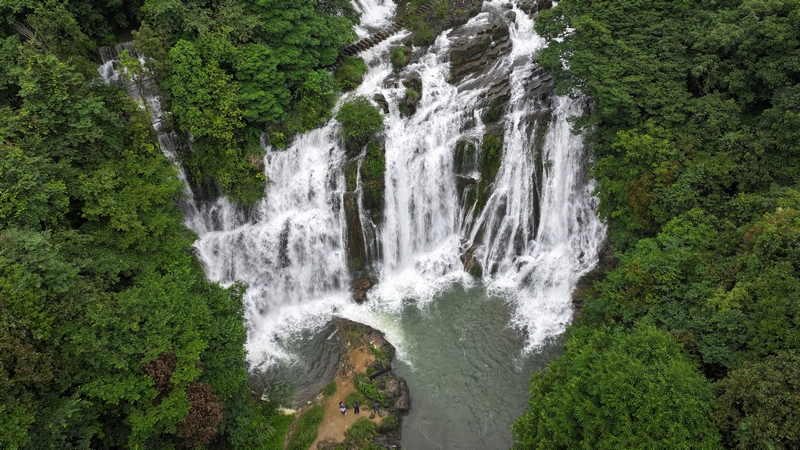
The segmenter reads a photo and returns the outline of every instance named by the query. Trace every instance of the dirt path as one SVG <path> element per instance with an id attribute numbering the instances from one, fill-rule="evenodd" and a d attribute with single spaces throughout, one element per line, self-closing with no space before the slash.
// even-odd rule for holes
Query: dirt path
<path id="1" fill-rule="evenodd" d="M 322 397 L 319 401 L 325 410 L 325 414 L 319 427 L 317 440 L 312 443 L 309 449 L 317 449 L 318 444 L 324 442 L 344 442 L 346 432 L 355 421 L 364 417 L 369 418 L 371 412 L 371 405 L 362 405 L 360 414 L 355 414 L 352 408 L 347 410 L 346 415 L 342 415 L 339 410 L 339 402 L 344 400 L 351 393 L 356 391 L 352 380 L 357 373 L 364 373 L 375 357 L 366 346 L 361 345 L 348 350 L 348 360 L 343 371 L 334 380 L 337 386 L 336 393 L 330 397 Z M 372 421 L 379 425 L 381 418 L 376 416 Z"/>

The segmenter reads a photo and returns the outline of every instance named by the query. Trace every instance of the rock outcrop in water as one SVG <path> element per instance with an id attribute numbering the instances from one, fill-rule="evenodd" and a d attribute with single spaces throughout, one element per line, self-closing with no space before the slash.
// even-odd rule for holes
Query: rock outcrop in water
<path id="1" fill-rule="evenodd" d="M 330 397 L 319 396 L 314 403 L 322 405 L 325 409 L 325 416 L 319 430 L 317 443 L 311 448 L 333 450 L 343 445 L 347 448 L 361 448 L 365 445 L 370 444 L 388 448 L 400 448 L 402 417 L 410 410 L 411 404 L 408 386 L 404 379 L 394 374 L 391 364 L 396 350 L 385 338 L 381 332 L 363 324 L 345 319 L 335 319 L 337 346 L 340 364 L 333 380 L 337 387 L 336 393 Z M 376 424 L 379 433 L 368 442 L 358 442 L 348 435 L 347 430 L 356 420 L 366 418 Z M 360 392 L 365 398 L 361 403 L 361 413 L 357 417 L 349 404 L 348 415 L 342 416 L 338 410 L 338 401 L 349 403 L 347 399 Z M 377 415 L 372 412 L 372 404 L 375 399 L 380 399 L 381 406 Z"/>

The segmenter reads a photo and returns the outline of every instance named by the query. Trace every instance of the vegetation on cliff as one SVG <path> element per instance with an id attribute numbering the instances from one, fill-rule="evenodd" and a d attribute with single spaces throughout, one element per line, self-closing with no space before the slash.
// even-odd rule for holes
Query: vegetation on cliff
<path id="1" fill-rule="evenodd" d="M 344 142 L 346 150 L 351 153 L 358 153 L 365 146 L 375 139 L 377 135 L 383 128 L 383 117 L 376 107 L 365 97 L 359 96 L 343 104 L 337 113 L 336 118 L 342 126 L 341 132 Z"/>
<path id="2" fill-rule="evenodd" d="M 800 119 L 800 0 L 664 1 L 563 1 L 537 18 L 537 29 L 550 43 L 538 60 L 556 75 L 561 92 L 592 97 L 593 110 L 575 124 L 585 133 L 593 156 L 592 174 L 598 181 L 597 193 L 619 264 L 596 287 L 571 335 L 566 355 L 551 366 L 551 373 L 534 376 L 530 409 L 513 428 L 518 448 L 569 448 L 569 442 L 592 446 L 626 426 L 634 431 L 656 426 L 667 432 L 648 436 L 632 434 L 628 447 L 675 448 L 670 442 L 683 438 L 683 447 L 796 448 L 800 438 L 791 427 L 776 429 L 798 411 L 793 403 L 778 409 L 764 397 L 789 398 L 798 391 L 794 380 L 800 348 L 800 288 L 798 246 L 800 239 L 799 141 Z M 666 350 L 672 354 L 658 377 L 624 381 L 644 362 Z M 630 414 L 644 398 L 664 415 L 650 420 L 647 414 Z M 636 395 L 602 397 L 603 385 L 637 389 Z M 574 402 L 549 402 L 550 392 L 571 392 Z M 595 345 L 598 333 L 629 346 L 621 354 L 619 344 Z M 590 374 L 594 386 L 575 392 L 570 382 L 586 383 L 581 374 Z M 635 337 L 644 331 L 659 336 L 659 346 Z M 592 359 L 582 359 L 582 348 L 594 348 Z M 616 363 L 601 371 L 590 369 L 613 359 Z M 674 391 L 685 385 L 686 396 L 675 400 Z M 694 405 L 694 412 L 687 416 L 684 401 Z M 678 374 L 669 366 L 684 365 Z"/>
<path id="3" fill-rule="evenodd" d="M 284 147 L 293 135 L 316 127 L 328 120 L 335 102 L 334 88 L 351 89 L 358 75 L 351 74 L 335 83 L 328 68 L 337 61 L 341 46 L 356 39 L 353 25 L 359 17 L 348 0 L 277 0 L 209 2 L 146 0 L 141 11 L 143 23 L 136 37 L 137 48 L 152 59 L 149 64 L 159 83 L 163 103 L 172 114 L 174 127 L 186 138 L 193 137 L 191 148 L 187 145 L 183 157 L 193 182 L 214 190 L 241 204 L 252 204 L 263 196 L 265 182 L 259 166 L 263 150 L 259 144 L 259 136 L 266 131 L 271 144 L 279 148 Z"/>

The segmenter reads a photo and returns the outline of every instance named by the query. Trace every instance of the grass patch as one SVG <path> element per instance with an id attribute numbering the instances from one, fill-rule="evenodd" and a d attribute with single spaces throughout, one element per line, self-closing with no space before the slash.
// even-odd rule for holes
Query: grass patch
<path id="1" fill-rule="evenodd" d="M 399 424 L 398 418 L 395 414 L 391 414 L 384 417 L 381 421 L 377 428 L 380 433 L 385 433 L 393 430 L 397 428 Z"/>
<path id="2" fill-rule="evenodd" d="M 391 52 L 390 59 L 394 72 L 397 72 L 408 64 L 408 56 L 406 47 L 398 47 Z"/>
<path id="3" fill-rule="evenodd" d="M 433 4 L 431 10 L 436 18 L 439 20 L 444 20 L 448 17 L 449 13 L 449 5 L 447 0 L 439 0 Z"/>
<path id="4" fill-rule="evenodd" d="M 382 146 L 379 142 L 373 141 L 367 145 L 367 153 L 361 167 L 362 174 L 365 179 L 382 180 L 384 176 L 385 168 L 385 155 L 382 149 Z"/>
<path id="5" fill-rule="evenodd" d="M 413 34 L 411 39 L 411 43 L 416 46 L 428 46 L 434 43 L 436 36 L 435 32 L 428 23 L 418 16 L 412 16 L 409 20 L 406 26 Z"/>
<path id="6" fill-rule="evenodd" d="M 353 392 L 348 395 L 344 401 L 345 404 L 348 409 L 352 409 L 354 406 L 354 402 L 358 402 L 362 408 L 366 406 L 367 401 L 365 397 L 362 393 L 358 392 Z"/>
<path id="7" fill-rule="evenodd" d="M 491 164 L 497 160 L 499 166 L 499 161 L 503 146 L 503 136 L 494 134 L 486 134 L 483 139 L 482 146 L 486 160 L 486 162 Z"/>
<path id="8" fill-rule="evenodd" d="M 357 390 L 369 399 L 377 401 L 382 405 L 387 405 L 386 396 L 383 392 L 378 392 L 377 387 L 373 381 L 365 374 L 358 374 L 354 379 L 354 384 Z"/>
<path id="9" fill-rule="evenodd" d="M 323 396 L 324 394 L 327 398 L 335 394 L 337 390 L 337 386 L 335 382 L 333 380 L 332 382 L 325 386 L 326 387 L 322 390 Z"/>
<path id="10" fill-rule="evenodd" d="M 365 418 L 361 418 L 355 422 L 347 432 L 350 437 L 357 441 L 365 442 L 377 436 L 378 435 L 377 426 L 371 421 Z"/>
<path id="11" fill-rule="evenodd" d="M 318 428 L 324 416 L 324 409 L 320 406 L 314 406 L 303 414 L 299 419 L 297 426 L 292 436 L 288 446 L 288 450 L 307 450 L 317 437 L 318 433 Z"/>
<path id="12" fill-rule="evenodd" d="M 252 448 L 259 450 L 283 450 L 284 443 L 290 427 L 294 420 L 294 415 L 284 415 L 276 409 L 276 403 L 265 404 L 260 402 L 254 407 L 255 413 L 251 427 L 252 433 Z"/>
<path id="13" fill-rule="evenodd" d="M 350 343 L 359 339 L 366 331 L 366 327 L 362 325 L 358 324 L 353 324 L 345 327 L 343 331 L 348 342 Z"/>
<path id="14" fill-rule="evenodd" d="M 374 354 L 376 358 L 381 364 L 385 364 L 388 363 L 390 356 L 388 353 L 383 351 L 379 349 L 373 345 L 370 345 L 370 349 L 373 354 Z"/>

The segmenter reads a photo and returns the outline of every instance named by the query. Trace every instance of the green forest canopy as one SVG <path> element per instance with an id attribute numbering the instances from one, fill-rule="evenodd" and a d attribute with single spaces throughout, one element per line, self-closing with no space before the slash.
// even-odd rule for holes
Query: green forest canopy
<path id="1" fill-rule="evenodd" d="M 554 9 L 539 14 L 535 28 L 549 43 L 538 60 L 555 75 L 560 93 L 591 97 L 591 112 L 575 123 L 584 133 L 593 157 L 592 176 L 599 182 L 596 190 L 618 262 L 585 300 L 583 315 L 571 332 L 566 354 L 532 380 L 530 408 L 514 425 L 515 448 L 799 448 L 800 434 L 797 429 L 800 334 L 800 11 L 799 0 L 592 0 L 562 0 Z"/>

